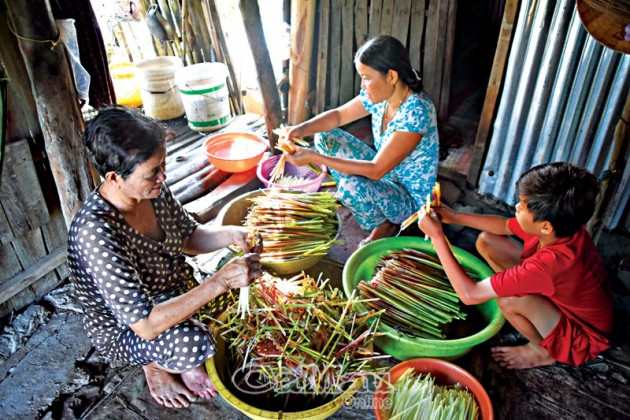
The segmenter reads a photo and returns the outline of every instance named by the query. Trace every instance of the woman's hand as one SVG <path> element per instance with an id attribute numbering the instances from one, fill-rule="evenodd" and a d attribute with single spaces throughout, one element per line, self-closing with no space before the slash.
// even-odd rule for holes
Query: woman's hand
<path id="1" fill-rule="evenodd" d="M 442 226 L 438 217 L 435 211 L 431 210 L 428 215 L 426 211 L 426 206 L 423 206 L 419 212 L 418 227 L 428 236 L 432 239 L 443 235 Z"/>
<path id="2" fill-rule="evenodd" d="M 253 234 L 247 229 L 243 227 L 237 226 L 233 226 L 233 243 L 237 245 L 243 252 L 245 254 L 252 252 L 253 253 L 258 253 L 262 252 L 262 238 L 259 234 L 256 242 L 256 246 L 252 249 L 250 245 L 250 239 Z"/>
<path id="3" fill-rule="evenodd" d="M 303 131 L 301 125 L 298 125 L 294 126 L 287 126 L 285 129 L 285 135 L 281 137 L 290 140 L 294 138 L 300 138 L 300 139 L 304 136 Z"/>
<path id="4" fill-rule="evenodd" d="M 222 286 L 225 291 L 235 288 L 240 288 L 250 285 L 254 280 L 262 275 L 262 266 L 260 260 L 260 255 L 256 253 L 250 253 L 243 256 L 235 258 L 229 263 L 222 267 L 215 275 L 215 277 Z"/>
<path id="5" fill-rule="evenodd" d="M 296 151 L 291 154 L 286 154 L 286 161 L 296 166 L 302 166 L 312 162 L 313 156 L 318 153 L 310 149 L 301 147 L 295 146 Z"/>

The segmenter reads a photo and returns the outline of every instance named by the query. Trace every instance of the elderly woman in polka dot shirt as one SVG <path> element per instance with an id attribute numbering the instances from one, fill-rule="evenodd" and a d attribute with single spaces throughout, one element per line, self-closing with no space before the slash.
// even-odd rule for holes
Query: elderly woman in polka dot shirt
<path id="1" fill-rule="evenodd" d="M 209 301 L 230 289 L 248 285 L 261 274 L 260 255 L 253 251 L 224 266 L 208 280 L 188 292 L 184 286 L 193 276 L 192 269 L 185 261 L 183 253 L 192 255 L 209 252 L 234 243 L 249 253 L 247 241 L 248 231 L 241 227 L 212 227 L 200 225 L 189 216 L 165 185 L 166 132 L 161 125 L 149 118 L 126 108 L 116 107 L 102 110 L 85 130 L 84 139 L 94 165 L 104 180 L 88 197 L 75 217 L 69 231 L 68 258 L 72 279 L 85 312 L 84 326 L 94 345 L 107 357 L 143 367 L 151 394 L 159 404 L 169 407 L 185 407 L 198 396 L 209 399 L 217 393 L 204 370 L 204 362 L 215 353 L 214 338 L 189 318 Z"/>

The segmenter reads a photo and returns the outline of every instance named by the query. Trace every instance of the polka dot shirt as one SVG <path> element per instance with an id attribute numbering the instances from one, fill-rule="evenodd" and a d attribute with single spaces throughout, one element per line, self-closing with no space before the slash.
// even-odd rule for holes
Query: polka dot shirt
<path id="1" fill-rule="evenodd" d="M 187 281 L 193 278 L 192 268 L 186 263 L 182 253 L 183 241 L 194 232 L 198 225 L 164 185 L 159 197 L 152 200 L 158 223 L 165 234 L 163 240 L 156 241 L 141 234 L 128 224 L 119 212 L 103 199 L 98 188 L 90 194 L 75 217 L 70 227 L 68 243 L 68 261 L 71 272 L 71 281 L 75 284 L 78 297 L 84 308 L 84 326 L 93 343 L 105 356 L 122 360 L 135 365 L 143 365 L 155 360 L 165 367 L 175 369 L 190 369 L 214 354 L 214 340 L 193 321 L 186 321 L 166 331 L 151 341 L 141 339 L 129 327 L 148 316 L 154 305 L 183 293 Z"/>

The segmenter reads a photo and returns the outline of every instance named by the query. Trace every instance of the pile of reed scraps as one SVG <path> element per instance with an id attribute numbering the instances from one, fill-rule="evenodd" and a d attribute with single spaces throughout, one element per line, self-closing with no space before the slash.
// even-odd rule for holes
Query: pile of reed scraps
<path id="1" fill-rule="evenodd" d="M 385 310 L 381 318 L 384 323 L 402 332 L 416 337 L 438 339 L 445 339 L 444 328 L 455 319 L 465 319 L 466 313 L 462 311 L 462 303 L 450 283 L 442 266 L 437 258 L 414 249 L 407 248 L 401 251 L 391 251 L 380 259 L 371 282 L 362 281 L 357 285 L 361 297 L 368 300 L 367 305 L 376 310 Z"/>
<path id="2" fill-rule="evenodd" d="M 309 193 L 297 191 L 288 191 L 268 190 L 263 194 L 250 199 L 253 203 L 244 221 L 244 226 L 252 231 L 256 231 L 263 237 L 264 249 L 261 255 L 261 263 L 289 261 L 309 256 L 326 255 L 335 241 L 335 237 L 339 228 L 339 223 L 336 215 L 339 204 L 331 192 L 321 192 Z"/>
<path id="3" fill-rule="evenodd" d="M 373 374 L 378 368 L 372 365 L 374 360 L 385 357 L 373 353 L 371 343 L 379 323 L 380 310 L 359 311 L 361 301 L 355 294 L 346 300 L 340 291 L 329 287 L 326 280 L 316 280 L 303 273 L 290 279 L 283 279 L 265 273 L 253 286 L 250 301 L 250 313 L 244 320 L 237 315 L 235 304 L 226 311 L 225 321 L 219 328 L 220 334 L 229 344 L 238 366 L 247 378 L 246 383 L 255 383 L 276 393 L 299 392 L 320 395 L 334 394 L 342 391 L 344 387 L 359 377 Z"/>
<path id="4" fill-rule="evenodd" d="M 421 375 L 416 375 L 410 367 L 396 382 L 388 394 L 391 401 L 386 417 L 390 420 L 407 420 L 424 419 L 447 420 L 455 419 L 468 420 L 476 420 L 479 415 L 479 408 L 473 394 L 459 386 L 443 386 L 435 384 L 435 379 L 431 374 Z"/>

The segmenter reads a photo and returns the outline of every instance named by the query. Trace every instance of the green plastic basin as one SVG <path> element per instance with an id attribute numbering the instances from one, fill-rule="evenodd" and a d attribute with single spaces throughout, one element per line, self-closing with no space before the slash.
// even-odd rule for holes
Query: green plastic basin
<path id="1" fill-rule="evenodd" d="M 485 326 L 473 334 L 462 338 L 452 339 L 430 339 L 410 337 L 400 333 L 393 328 L 381 322 L 378 329 L 383 335 L 374 339 L 375 345 L 388 354 L 400 360 L 406 360 L 418 357 L 435 357 L 450 360 L 458 358 L 466 354 L 475 346 L 487 340 L 499 331 L 504 324 L 505 320 L 494 299 L 474 307 L 480 314 Z M 436 255 L 435 251 L 429 241 L 419 237 L 393 237 L 374 241 L 360 248 L 351 255 L 344 268 L 342 277 L 344 291 L 349 297 L 361 280 L 371 281 L 376 266 L 381 256 L 385 255 L 391 250 L 397 251 L 406 248 L 416 249 L 432 255 Z M 482 279 L 489 277 L 493 272 L 484 262 L 467 252 L 453 246 L 455 255 L 466 270 L 474 272 Z"/>

